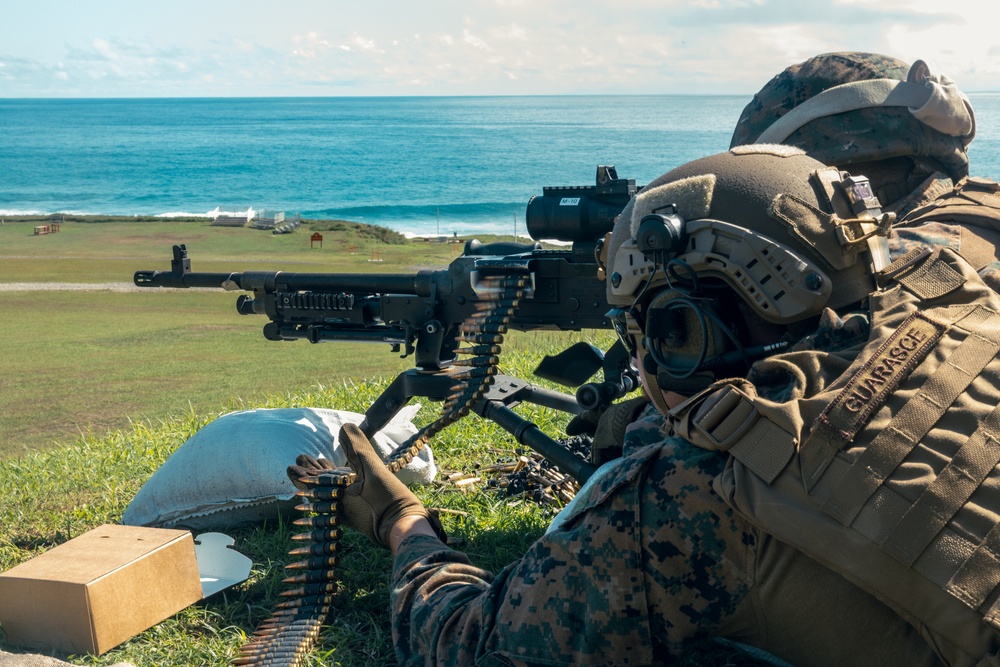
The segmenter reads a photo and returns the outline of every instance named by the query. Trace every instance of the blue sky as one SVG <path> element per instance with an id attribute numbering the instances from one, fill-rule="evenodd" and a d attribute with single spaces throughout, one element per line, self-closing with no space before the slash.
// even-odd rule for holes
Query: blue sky
<path id="1" fill-rule="evenodd" d="M 439 0 L 390 2 L 382 0 L 175 0 L 157 3 L 137 1 L 9 0 L 0 15 L 0 97 L 297 96 L 694 93 L 752 94 L 780 69 L 818 53 L 841 50 L 876 51 L 910 61 L 921 57 L 969 91 L 1000 91 L 1000 31 L 996 31 L 996 0 L 826 0 Z"/>

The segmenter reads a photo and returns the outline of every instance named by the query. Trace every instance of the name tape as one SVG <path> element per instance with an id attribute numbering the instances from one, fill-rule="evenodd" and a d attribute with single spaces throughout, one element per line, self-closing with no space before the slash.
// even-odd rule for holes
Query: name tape
<path id="1" fill-rule="evenodd" d="M 820 416 L 820 421 L 848 440 L 852 439 L 877 409 L 881 407 L 891 393 L 930 352 L 945 331 L 946 326 L 916 312 L 906 319 L 889 337 L 858 371 L 846 386 Z"/>

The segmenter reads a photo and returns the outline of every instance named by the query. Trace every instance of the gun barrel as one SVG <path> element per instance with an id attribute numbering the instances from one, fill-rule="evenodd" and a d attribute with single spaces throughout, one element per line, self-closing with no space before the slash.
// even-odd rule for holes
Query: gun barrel
<path id="1" fill-rule="evenodd" d="M 194 273 L 190 272 L 184 273 L 160 270 L 139 270 L 134 273 L 134 284 L 141 287 L 192 288 L 198 287 L 211 288 L 222 288 L 224 283 L 232 276 L 239 274 L 225 273 Z"/>
<path id="2" fill-rule="evenodd" d="M 346 292 L 376 294 L 384 293 L 407 294 L 424 297 L 430 296 L 431 286 L 428 276 L 434 272 L 420 272 L 416 274 L 348 274 L 326 273 L 300 273 L 276 271 L 256 271 L 231 273 L 156 271 L 135 271 L 134 282 L 139 287 L 192 288 L 216 288 L 251 291 L 258 288 L 264 288 L 288 291 L 301 291 L 316 290 L 328 292 L 342 291 Z"/>

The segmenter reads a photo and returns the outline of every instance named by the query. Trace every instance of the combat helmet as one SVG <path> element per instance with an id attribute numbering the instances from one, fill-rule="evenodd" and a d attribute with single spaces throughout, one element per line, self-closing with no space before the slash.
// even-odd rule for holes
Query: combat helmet
<path id="1" fill-rule="evenodd" d="M 609 314 L 623 341 L 638 359 L 648 387 L 653 379 L 661 388 L 687 395 L 699 391 L 718 378 L 745 375 L 751 363 L 784 348 L 788 340 L 761 341 L 749 334 L 751 320 L 773 330 L 787 331 L 790 325 L 817 317 L 825 308 L 839 309 L 864 299 L 875 289 L 874 273 L 889 264 L 886 237 L 893 215 L 882 212 L 865 177 L 853 177 L 820 163 L 795 147 L 772 145 L 743 146 L 680 166 L 650 183 L 624 209 L 606 243 L 606 296 L 613 309 Z"/>
<path id="2" fill-rule="evenodd" d="M 947 76 L 932 74 L 927 64 L 919 59 L 911 66 L 895 58 L 873 53 L 842 52 L 819 55 L 787 68 L 769 81 L 745 107 L 733 133 L 731 146 L 755 143 L 781 143 L 799 147 L 821 162 L 845 168 L 849 165 L 902 157 L 932 158 L 955 181 L 969 174 L 967 147 L 975 136 L 975 117 L 969 100 Z"/>

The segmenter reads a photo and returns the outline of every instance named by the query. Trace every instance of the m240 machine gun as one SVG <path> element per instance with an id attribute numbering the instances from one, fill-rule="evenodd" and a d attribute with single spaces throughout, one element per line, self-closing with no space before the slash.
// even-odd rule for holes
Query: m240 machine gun
<path id="1" fill-rule="evenodd" d="M 237 273 L 194 273 L 185 245 L 175 245 L 170 271 L 136 271 L 134 281 L 137 286 L 178 288 L 211 287 L 249 292 L 238 297 L 236 306 L 239 313 L 266 315 L 269 319 L 262 332 L 268 340 L 355 341 L 387 343 L 396 351 L 414 357 L 414 367 L 400 374 L 367 410 L 360 429 L 370 437 L 380 430 L 413 396 L 445 401 L 441 416 L 420 431 L 393 455 L 404 466 L 427 440 L 471 411 L 491 420 L 582 483 L 595 468 L 509 408 L 524 401 L 575 414 L 604 406 L 637 387 L 637 377 L 620 342 L 605 353 L 583 342 L 544 362 L 535 374 L 571 387 L 579 387 L 574 395 L 553 391 L 497 372 L 502 336 L 508 331 L 610 329 L 604 284 L 597 276 L 597 257 L 605 234 L 611 230 L 615 217 L 638 190 L 633 179 L 619 179 L 612 166 L 599 166 L 595 186 L 546 188 L 529 202 L 526 217 L 533 244 L 467 242 L 463 252 L 444 269 L 402 274 L 295 273 L 278 271 L 252 271 Z M 569 248 L 543 249 L 540 239 L 569 242 Z M 600 368 L 603 380 L 587 382 Z"/>

